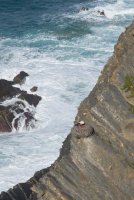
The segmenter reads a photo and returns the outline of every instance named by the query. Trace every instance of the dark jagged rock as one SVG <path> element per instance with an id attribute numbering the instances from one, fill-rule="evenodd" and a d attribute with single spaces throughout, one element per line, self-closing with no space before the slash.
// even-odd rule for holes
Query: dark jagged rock
<path id="1" fill-rule="evenodd" d="M 36 107 L 41 99 L 41 97 L 37 95 L 29 94 L 25 91 L 23 91 L 19 97 L 21 99 L 27 101 L 30 105 L 34 105 Z"/>
<path id="2" fill-rule="evenodd" d="M 25 81 L 27 76 L 29 76 L 29 74 L 25 73 L 27 72 L 22 71 L 17 75 L 15 76 L 13 80 L 13 84 L 20 84 L 20 85 L 24 84 Z"/>
<path id="3" fill-rule="evenodd" d="M 28 185 L 29 181 L 23 184 L 23 192 L 28 191 L 28 196 L 24 197 L 24 195 L 19 193 L 20 191 L 19 185 L 5 193 L 1 193 L 0 200 L 20 200 L 18 199 L 27 200 L 90 200 L 88 199 L 97 200 L 134 200 L 134 116 L 134 95 L 129 99 L 127 92 L 131 92 L 132 88 L 130 87 L 129 91 L 124 90 L 123 87 L 127 76 L 134 77 L 134 23 L 122 33 L 115 47 L 113 56 L 109 60 L 100 76 L 96 85 L 88 97 L 80 105 L 75 121 L 74 128 L 78 121 L 84 121 L 84 125 L 88 125 L 93 128 L 95 134 L 91 135 L 91 137 L 82 137 L 78 138 L 73 136 L 74 127 L 71 132 L 67 137 L 63 144 L 59 157 L 49 169 L 41 174 L 38 180 L 32 182 Z"/>
<path id="4" fill-rule="evenodd" d="M 38 89 L 38 87 L 36 86 L 33 87 L 29 90 L 32 92 L 36 92 Z"/>
<path id="5" fill-rule="evenodd" d="M 11 113 L 9 108 L 8 107 L 0 106 L 0 131 L 3 132 L 11 132 L 12 128 L 12 121 L 14 117 L 13 113 Z"/>
<path id="6" fill-rule="evenodd" d="M 25 109 L 25 104 L 23 102 L 19 101 L 18 100 L 15 104 L 9 107 L 10 110 L 13 114 L 15 112 L 16 114 L 20 114 L 14 121 L 13 125 L 12 123 L 13 126 L 16 130 L 19 129 L 20 123 L 20 121 L 22 118 L 25 119 L 25 126 L 26 128 L 30 126 L 30 127 L 34 128 L 34 123 L 30 123 L 33 122 L 34 122 L 38 121 L 34 118 L 34 114 L 28 109 L 29 108 Z M 13 115 L 13 120 L 15 117 L 15 115 Z"/>
<path id="7" fill-rule="evenodd" d="M 18 88 L 12 86 L 13 82 L 11 81 L 9 81 L 2 79 L 0 81 L 0 101 L 4 101 L 5 99 L 14 97 L 15 96 L 20 93 L 21 93 L 21 90 Z"/>
<path id="8" fill-rule="evenodd" d="M 21 119 L 25 120 L 25 127 L 28 128 L 29 126 L 33 128 L 34 126 L 34 122 L 38 121 L 34 118 L 34 114 L 27 108 L 27 110 L 24 108 L 26 108 L 25 103 L 20 100 L 21 99 L 25 101 L 30 105 L 34 105 L 36 107 L 41 99 L 41 97 L 37 95 L 29 94 L 27 92 L 13 86 L 16 79 L 16 84 L 18 79 L 16 78 L 14 78 L 14 83 L 13 81 L 9 81 L 2 79 L 0 81 L 0 133 L 5 132 L 11 132 L 14 127 L 16 130 L 19 129 Z M 18 99 L 15 103 L 11 103 L 11 105 L 7 106 L 3 106 L 2 104 L 5 100 L 10 99 L 14 98 L 12 97 L 18 97 Z M 22 71 L 19 75 L 21 76 L 18 78 L 24 78 L 29 75 L 28 74 Z M 18 115 L 17 117 L 15 116 Z"/>
<path id="9" fill-rule="evenodd" d="M 14 127 L 16 130 L 19 129 L 20 123 L 20 121 L 22 118 L 25 119 L 25 127 L 29 127 L 29 125 L 31 125 L 33 129 L 34 126 L 33 123 L 30 122 L 35 122 L 37 121 L 34 117 L 33 113 L 30 112 L 30 110 L 25 111 L 25 106 L 23 102 L 17 101 L 14 105 L 6 106 L 0 106 L 0 132 L 11 132 Z M 18 114 L 18 117 L 16 117 L 16 114 Z"/>

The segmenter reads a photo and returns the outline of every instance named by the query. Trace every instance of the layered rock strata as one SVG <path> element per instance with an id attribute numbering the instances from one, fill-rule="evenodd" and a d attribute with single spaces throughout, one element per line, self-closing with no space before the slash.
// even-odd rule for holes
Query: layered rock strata
<path id="1" fill-rule="evenodd" d="M 96 85 L 88 97 L 80 105 L 75 121 L 74 126 L 64 142 L 59 157 L 51 167 L 39 174 L 38 179 L 34 178 L 35 176 L 26 183 L 18 185 L 6 192 L 1 193 L 0 200 L 81 200 L 134 200 L 134 112 L 133 108 L 134 104 L 133 88 L 134 86 L 133 80 L 134 74 L 134 22 L 120 36 L 118 41 L 115 46 L 113 55 L 109 60 L 101 74 Z"/>

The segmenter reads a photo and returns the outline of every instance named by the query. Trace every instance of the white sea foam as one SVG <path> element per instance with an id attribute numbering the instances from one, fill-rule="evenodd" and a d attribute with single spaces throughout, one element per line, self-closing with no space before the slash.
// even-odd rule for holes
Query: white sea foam
<path id="1" fill-rule="evenodd" d="M 128 4 L 130 7 L 130 4 L 126 3 L 122 0 L 119 0 L 111 6 L 110 4 L 107 5 L 103 7 L 104 6 L 100 6 L 96 7 L 96 10 L 104 10 L 107 18 L 112 19 L 117 16 L 124 17 L 124 15 L 132 15 L 133 17 L 134 12 L 134 8 L 128 7 L 127 8 Z"/>

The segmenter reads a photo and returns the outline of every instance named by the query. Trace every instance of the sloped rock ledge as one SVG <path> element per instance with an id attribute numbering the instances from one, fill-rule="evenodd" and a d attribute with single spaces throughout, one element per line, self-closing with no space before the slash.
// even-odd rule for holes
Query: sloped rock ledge
<path id="1" fill-rule="evenodd" d="M 134 117 L 133 109 L 134 103 L 134 97 L 128 97 L 129 90 L 124 91 L 123 87 L 126 76 L 134 76 L 134 23 L 132 23 L 120 37 L 114 49 L 114 54 L 109 60 L 101 74 L 96 85 L 90 94 L 81 104 L 76 117 L 74 126 L 64 142 L 59 157 L 51 167 L 41 173 L 38 179 L 34 181 L 31 179 L 21 187 L 19 184 L 7 192 L 3 192 L 0 197 L 1 200 L 83 200 L 128 200 L 132 200 L 134 196 Z M 85 134 L 85 127 L 83 130 L 83 126 L 91 127 L 95 134 Z M 76 136 L 76 132 L 80 135 L 79 140 Z M 80 121 L 84 122 L 84 125 L 79 125 Z M 82 136 L 84 132 L 85 137 Z"/>

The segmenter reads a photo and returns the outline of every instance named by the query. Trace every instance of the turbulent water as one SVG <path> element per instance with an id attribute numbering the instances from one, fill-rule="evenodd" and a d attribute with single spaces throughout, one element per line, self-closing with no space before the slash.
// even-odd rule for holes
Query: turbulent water
<path id="1" fill-rule="evenodd" d="M 38 94 L 43 98 L 36 111 L 36 117 L 38 121 L 35 129 L 27 131 L 21 126 L 19 132 L 13 131 L 11 134 L 0 134 L 0 191 L 8 189 L 17 183 L 25 181 L 33 175 L 35 171 L 47 167 L 55 160 L 59 153 L 62 142 L 68 133 L 77 111 L 77 108 L 82 99 L 88 95 L 89 91 L 93 88 L 101 70 L 110 55 L 112 54 L 114 45 L 119 35 L 132 20 L 134 12 L 134 0 L 128 0 L 67 0 L 32 0 L 28 1 L 24 0 L 0 0 L 0 78 L 4 78 L 12 80 L 14 76 L 22 70 L 26 71 L 30 75 L 26 83 L 22 88 L 28 90 L 33 86 L 38 86 Z M 98 10 L 105 10 L 106 17 L 99 15 Z M 87 11 L 79 12 L 80 8 L 84 6 L 90 9 Z"/>

